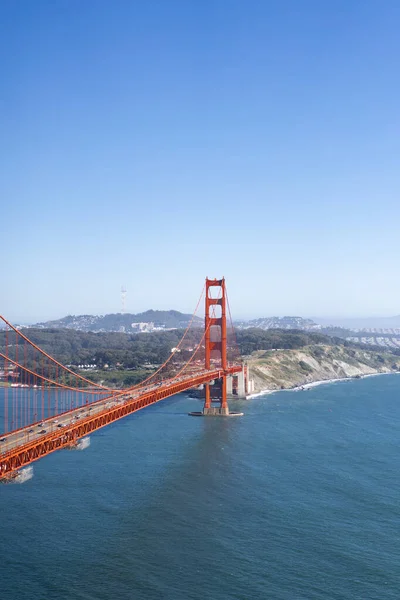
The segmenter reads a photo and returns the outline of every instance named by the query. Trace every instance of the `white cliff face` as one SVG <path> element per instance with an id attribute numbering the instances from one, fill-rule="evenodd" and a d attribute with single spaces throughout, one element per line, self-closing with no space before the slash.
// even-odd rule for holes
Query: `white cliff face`
<path id="1" fill-rule="evenodd" d="M 268 389 L 274 389 L 289 388 L 317 381 L 332 379 L 361 376 L 381 372 L 388 372 L 400 370 L 400 357 L 393 355 L 340 346 L 315 345 L 296 350 L 259 351 L 253 354 L 248 361 L 252 378 L 254 382 L 256 392 Z"/>

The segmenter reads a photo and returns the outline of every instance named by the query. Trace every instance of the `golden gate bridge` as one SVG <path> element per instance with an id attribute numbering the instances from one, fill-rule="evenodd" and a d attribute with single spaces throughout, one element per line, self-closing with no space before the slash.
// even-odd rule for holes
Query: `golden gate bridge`
<path id="1" fill-rule="evenodd" d="M 139 384 L 120 390 L 96 383 L 62 364 L 1 316 L 4 327 L 1 331 L 0 354 L 0 370 L 4 378 L 3 432 L 0 436 L 0 480 L 9 480 L 17 476 L 20 469 L 59 449 L 74 447 L 80 439 L 105 426 L 144 408 L 181 392 L 204 386 L 204 405 L 202 411 L 190 413 L 195 416 L 230 416 L 241 414 L 229 412 L 227 387 L 229 378 L 232 389 L 236 388 L 232 381 L 243 369 L 238 346 L 236 341 L 226 288 L 225 279 L 207 279 L 192 318 L 181 339 L 162 365 Z M 194 319 L 204 296 L 205 310 L 204 329 L 198 327 Z"/>

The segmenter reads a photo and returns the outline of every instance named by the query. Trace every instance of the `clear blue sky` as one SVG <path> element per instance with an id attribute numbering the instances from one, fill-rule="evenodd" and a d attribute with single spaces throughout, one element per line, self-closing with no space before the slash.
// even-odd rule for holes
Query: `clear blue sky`
<path id="1" fill-rule="evenodd" d="M 31 321 L 73 314 L 119 312 L 121 283 L 128 287 L 127 310 L 135 312 L 149 308 L 193 310 L 206 276 L 226 276 L 234 317 L 247 317 L 291 314 L 324 316 L 387 315 L 400 313 L 399 241 L 400 203 L 400 3 L 396 0 L 202 0 L 114 1 L 88 0 L 4 0 L 0 4 L 0 174 L 2 265 L 0 312 L 10 319 Z"/>

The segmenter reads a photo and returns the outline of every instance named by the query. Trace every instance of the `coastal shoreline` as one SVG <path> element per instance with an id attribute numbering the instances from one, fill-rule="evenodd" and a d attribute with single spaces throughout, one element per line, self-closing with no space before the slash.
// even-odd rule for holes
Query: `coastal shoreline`
<path id="1" fill-rule="evenodd" d="M 250 400 L 257 397 L 268 395 L 279 392 L 292 391 L 301 391 L 317 387 L 321 385 L 353 380 L 379 376 L 386 375 L 391 375 L 400 374 L 400 371 L 387 371 L 383 372 L 370 373 L 353 377 L 347 377 L 327 379 L 310 382 L 303 385 L 297 385 L 290 387 L 282 389 L 265 389 L 250 395 L 246 396 L 246 400 Z"/>

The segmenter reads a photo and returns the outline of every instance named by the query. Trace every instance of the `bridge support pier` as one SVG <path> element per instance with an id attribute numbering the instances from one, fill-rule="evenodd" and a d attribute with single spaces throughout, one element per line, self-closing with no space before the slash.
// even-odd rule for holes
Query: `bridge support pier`
<path id="1" fill-rule="evenodd" d="M 220 380 L 216 380 L 214 384 L 205 384 L 205 401 L 202 413 L 189 413 L 193 416 L 220 416 L 225 417 L 238 416 L 242 416 L 244 413 L 230 412 L 227 400 L 227 377 L 223 376 Z"/>
<path id="2" fill-rule="evenodd" d="M 230 415 L 229 408 L 209 407 L 211 408 L 204 408 L 203 411 L 203 416 L 228 416 Z"/>

